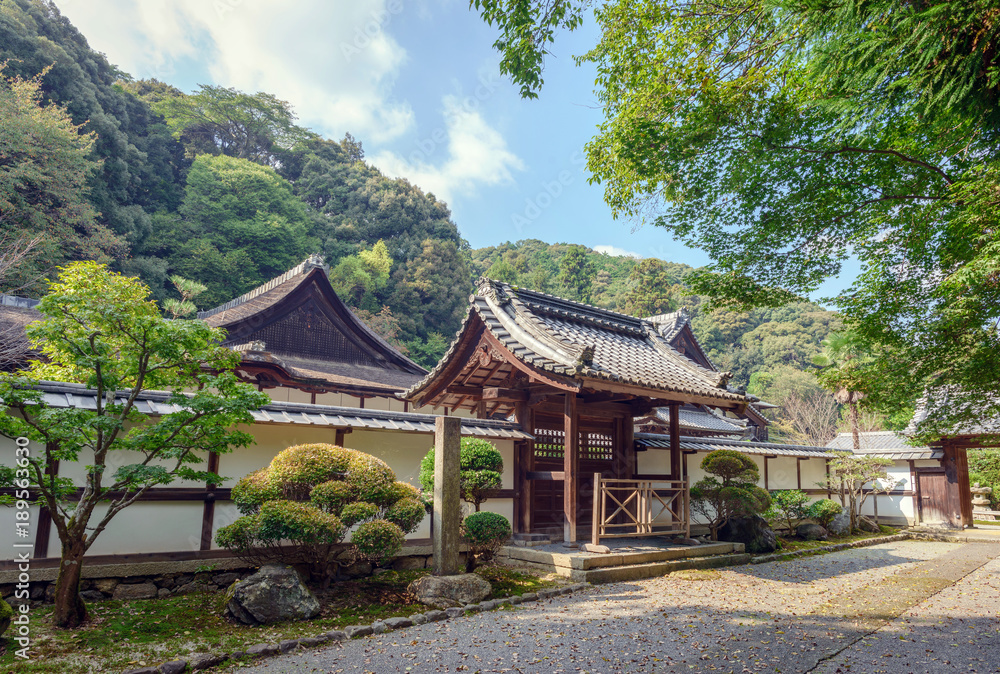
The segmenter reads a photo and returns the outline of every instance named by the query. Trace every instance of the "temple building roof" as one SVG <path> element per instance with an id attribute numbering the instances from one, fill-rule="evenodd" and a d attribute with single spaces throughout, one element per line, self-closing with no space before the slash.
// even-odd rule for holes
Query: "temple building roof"
<path id="1" fill-rule="evenodd" d="M 747 398 L 725 388 L 729 375 L 699 365 L 678 353 L 648 321 L 481 277 L 475 294 L 470 299 L 471 307 L 463 325 L 445 356 L 433 371 L 405 392 L 404 397 L 419 404 L 462 406 L 462 392 L 449 392 L 447 387 L 457 381 L 478 386 L 498 386 L 511 379 L 512 368 L 565 391 L 597 390 L 741 409 Z M 474 357 L 485 370 L 494 372 L 489 376 L 468 367 Z M 497 363 L 496 369 L 489 368 L 492 361 Z"/>
<path id="2" fill-rule="evenodd" d="M 722 449 L 731 449 L 750 454 L 777 456 L 810 457 L 816 457 L 823 458 L 829 456 L 832 450 L 822 447 L 793 445 L 737 440 L 737 439 L 681 436 L 680 441 L 680 449 L 687 451 L 702 451 L 706 452 Z M 670 449 L 670 437 L 661 434 L 635 433 L 635 444 L 640 448 L 653 449 Z"/>
<path id="3" fill-rule="evenodd" d="M 284 274 L 237 298 L 215 308 L 199 312 L 198 317 L 214 327 L 224 328 L 227 332 L 225 345 L 241 352 L 243 358 L 240 375 L 263 386 L 285 385 L 316 392 L 333 390 L 364 395 L 393 395 L 420 380 L 426 371 L 389 344 L 358 319 L 336 294 L 330 284 L 322 258 L 312 256 Z"/>
<path id="4" fill-rule="evenodd" d="M 699 406 L 689 406 L 685 405 L 678 410 L 679 426 L 682 434 L 737 436 L 742 436 L 747 430 L 747 420 L 728 418 L 710 408 Z M 660 407 L 644 418 L 635 419 L 637 430 L 653 427 L 669 429 L 669 408 Z"/>
<path id="5" fill-rule="evenodd" d="M 908 460 L 937 459 L 943 457 L 943 450 L 936 448 L 914 446 L 907 443 L 907 439 L 903 434 L 893 431 L 859 432 L 860 449 L 855 451 L 853 447 L 853 435 L 849 432 L 839 434 L 828 443 L 827 447 L 833 450 L 850 452 L 858 454 L 874 455 L 895 460 Z"/>

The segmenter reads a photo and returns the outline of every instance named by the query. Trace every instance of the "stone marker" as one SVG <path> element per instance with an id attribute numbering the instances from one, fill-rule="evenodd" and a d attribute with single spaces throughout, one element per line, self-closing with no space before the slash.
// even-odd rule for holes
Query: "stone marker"
<path id="1" fill-rule="evenodd" d="M 457 417 L 437 417 L 435 423 L 435 461 L 433 507 L 433 525 L 434 574 L 438 576 L 456 575 L 459 571 L 460 521 L 461 514 L 460 495 L 460 456 L 461 420 Z"/>
<path id="2" fill-rule="evenodd" d="M 602 554 L 609 554 L 611 551 L 608 546 L 600 544 L 585 543 L 579 546 L 579 552 Z"/>

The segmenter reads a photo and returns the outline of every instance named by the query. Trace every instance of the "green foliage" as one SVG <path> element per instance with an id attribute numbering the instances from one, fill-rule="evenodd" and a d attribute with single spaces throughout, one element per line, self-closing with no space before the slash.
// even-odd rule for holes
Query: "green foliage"
<path id="1" fill-rule="evenodd" d="M 462 499 L 473 505 L 478 513 L 482 503 L 495 494 L 502 484 L 503 459 L 501 454 L 491 442 L 480 438 L 464 437 L 461 439 L 460 458 L 460 488 Z M 434 470 L 435 452 L 433 447 L 420 462 L 419 480 L 426 494 L 433 494 L 434 484 Z"/>
<path id="2" fill-rule="evenodd" d="M 587 250 L 584 246 L 574 245 L 569 247 L 566 253 L 559 262 L 559 274 L 558 279 L 570 298 L 585 302 L 590 302 L 592 291 L 591 287 L 596 273 L 596 267 L 587 254 Z"/>
<path id="3" fill-rule="evenodd" d="M 8 628 L 14 616 L 14 612 L 10 605 L 0 597 L 0 637 L 2 637 Z"/>
<path id="4" fill-rule="evenodd" d="M 597 68 L 596 92 L 606 118 L 587 147 L 588 165 L 614 215 L 655 222 L 686 244 L 707 251 L 713 263 L 688 279 L 693 289 L 731 307 L 779 306 L 817 289 L 824 280 L 839 275 L 843 261 L 857 256 L 864 271 L 834 300 L 861 341 L 880 356 L 864 364 L 869 403 L 887 414 L 912 402 L 929 385 L 954 385 L 982 404 L 979 409 L 943 404 L 935 410 L 924 437 L 940 436 L 967 421 L 1000 415 L 1000 337 L 995 328 L 1000 316 L 1000 291 L 996 283 L 1000 244 L 994 221 L 1000 167 L 993 137 L 1000 126 L 997 98 L 998 39 L 994 3 L 982 1 L 791 3 L 774 0 L 729 0 L 710 4 L 616 0 L 594 8 L 601 40 L 581 60 Z M 543 59 L 564 16 L 575 17 L 589 4 L 579 0 L 561 3 L 493 2 L 481 6 L 485 19 L 501 27 L 500 48 L 506 71 L 532 96 Z"/>
<path id="5" fill-rule="evenodd" d="M 802 520 L 808 517 L 810 497 L 804 492 L 800 490 L 780 490 L 770 492 L 771 502 L 770 507 L 764 515 L 765 519 L 783 524 L 793 535 L 796 528 Z"/>
<path id="6" fill-rule="evenodd" d="M 163 302 L 164 309 L 175 319 L 183 317 L 188 317 L 197 313 L 197 307 L 193 301 L 195 297 L 207 290 L 206 286 L 195 281 L 189 280 L 173 274 L 170 279 L 182 299 L 167 298 Z"/>
<path id="7" fill-rule="evenodd" d="M 807 517 L 813 519 L 825 528 L 828 528 L 832 520 L 838 515 L 843 512 L 843 506 L 835 501 L 826 498 L 815 501 L 807 507 Z"/>
<path id="8" fill-rule="evenodd" d="M 153 104 L 154 110 L 165 118 L 169 126 L 185 146 L 190 155 L 221 154 L 272 166 L 278 164 L 280 152 L 311 136 L 310 132 L 294 124 L 295 116 L 289 103 L 263 92 L 251 95 L 232 88 L 200 84 L 198 91 L 190 95 L 185 95 L 175 90 L 158 92 L 158 101 Z"/>
<path id="9" fill-rule="evenodd" d="M 230 525 L 220 528 L 216 536 L 217 543 L 253 564 L 271 561 L 308 564 L 313 572 L 327 585 L 332 577 L 331 565 L 348 564 L 357 558 L 380 564 L 399 553 L 405 534 L 415 531 L 425 514 L 415 487 L 395 480 L 394 472 L 383 462 L 368 454 L 327 444 L 308 444 L 291 447 L 280 452 L 268 467 L 245 476 L 232 490 L 232 498 L 243 516 Z M 351 526 L 355 528 L 348 545 L 342 541 Z M 265 514 L 275 511 L 280 517 Z"/>
<path id="10" fill-rule="evenodd" d="M 980 482 L 980 486 L 993 487 L 993 492 L 989 497 L 995 508 L 1000 502 L 1000 450 L 992 449 L 969 449 L 967 453 L 970 475 L 970 483 Z"/>
<path id="11" fill-rule="evenodd" d="M 30 472 L 27 481 L 51 513 L 62 545 L 64 563 L 57 584 L 68 583 L 77 588 L 84 554 L 114 517 L 150 488 L 180 479 L 218 484 L 222 478 L 203 469 L 207 452 L 226 453 L 253 442 L 251 435 L 236 428 L 253 422 L 250 411 L 268 402 L 267 396 L 238 381 L 231 371 L 238 362 L 238 355 L 220 345 L 224 334 L 200 321 L 173 321 L 163 318 L 142 282 L 116 274 L 95 262 L 78 262 L 65 266 L 37 307 L 44 318 L 27 326 L 28 337 L 43 356 L 20 373 L 0 374 L 0 433 L 10 438 L 25 436 L 39 447 L 28 460 Z M 102 403 L 94 409 L 47 407 L 38 388 L 41 381 L 78 382 L 95 391 Z M 176 411 L 152 416 L 136 406 L 138 396 L 149 389 L 169 392 L 166 402 L 176 406 Z M 81 497 L 71 497 L 74 485 L 53 475 L 55 463 L 80 462 L 86 487 Z M 60 626 L 77 626 L 87 617 L 81 601 L 70 607 L 57 601 L 55 619 Z M 75 591 L 56 595 L 75 599 Z"/>
<path id="12" fill-rule="evenodd" d="M 330 277 L 331 283 L 340 297 L 351 306 L 371 311 L 377 309 L 378 302 L 377 297 L 385 288 L 389 278 L 392 261 L 384 241 L 380 240 L 369 250 L 362 250 L 356 255 L 343 258 L 337 266 L 331 270 Z"/>
<path id="13" fill-rule="evenodd" d="M 504 516 L 491 512 L 481 512 L 477 511 L 464 519 L 462 523 L 461 532 L 469 546 L 469 552 L 467 558 L 467 571 L 471 572 L 479 564 L 489 562 L 502 547 L 507 543 L 512 533 L 510 522 Z"/>
<path id="14" fill-rule="evenodd" d="M 679 279 L 675 276 L 664 262 L 654 258 L 648 258 L 643 260 L 633 268 L 628 277 L 628 289 L 618 301 L 620 311 L 638 317 L 646 317 L 674 311 L 679 307 L 679 297 L 684 289 L 678 284 Z"/>
<path id="15" fill-rule="evenodd" d="M 95 141 L 95 134 L 72 122 L 66 109 L 56 104 L 43 102 L 42 82 L 49 69 L 30 79 L 8 78 L 3 74 L 7 64 L 0 62 L 0 147 L 3 153 L 0 175 L 0 235 L 11 237 L 24 233 L 43 235 L 41 257 L 45 264 L 59 264 L 74 257 L 90 256 L 107 261 L 121 254 L 124 242 L 95 221 L 96 214 L 87 198 L 87 180 L 100 165 L 89 156 Z M 41 270 L 34 265 L 21 273 L 22 280 Z"/>
<path id="16" fill-rule="evenodd" d="M 395 558 L 401 550 L 405 540 L 403 532 L 397 524 L 383 520 L 374 520 L 360 524 L 351 537 L 351 542 L 354 546 L 359 558 L 376 565 L 383 565 Z"/>
<path id="17" fill-rule="evenodd" d="M 765 512 L 772 502 L 767 492 L 756 485 L 760 473 L 752 459 L 735 450 L 716 450 L 707 454 L 700 467 L 710 475 L 694 484 L 690 489 L 691 507 L 703 517 L 709 527 L 712 540 L 718 540 L 718 530 L 732 518 L 753 516 Z"/>
<path id="18" fill-rule="evenodd" d="M 856 455 L 849 452 L 833 452 L 828 465 L 828 473 L 825 480 L 818 485 L 838 495 L 842 505 L 850 515 L 852 531 L 856 531 L 864 502 L 870 494 L 886 493 L 896 488 L 899 484 L 888 476 L 886 468 L 892 465 L 892 459 L 868 455 Z"/>

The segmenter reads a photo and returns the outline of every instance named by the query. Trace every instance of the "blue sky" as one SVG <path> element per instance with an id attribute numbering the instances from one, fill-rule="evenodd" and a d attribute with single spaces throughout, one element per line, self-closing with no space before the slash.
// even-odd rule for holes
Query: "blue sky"
<path id="1" fill-rule="evenodd" d="M 175 0 L 55 0 L 60 9 L 110 61 L 138 78 L 156 77 L 189 92 L 200 83 L 233 86 L 246 91 L 268 91 L 293 104 L 302 124 L 328 137 L 339 138 L 348 131 L 363 142 L 368 159 L 389 175 L 404 177 L 448 202 L 462 234 L 474 248 L 527 238 L 583 244 L 599 250 L 652 257 L 699 266 L 709 261 L 703 253 L 680 245 L 661 229 L 613 219 L 598 186 L 588 184 L 581 150 L 602 119 L 593 91 L 594 73 L 590 67 L 576 67 L 571 56 L 583 53 L 597 41 L 592 23 L 560 39 L 544 73 L 546 83 L 539 100 L 521 100 L 515 86 L 498 74 L 498 56 L 491 48 L 496 35 L 462 0 Z M 836 292 L 843 284 L 834 280 L 815 294 L 816 298 Z M 857 270 L 851 266 L 841 278 L 851 278 Z"/>

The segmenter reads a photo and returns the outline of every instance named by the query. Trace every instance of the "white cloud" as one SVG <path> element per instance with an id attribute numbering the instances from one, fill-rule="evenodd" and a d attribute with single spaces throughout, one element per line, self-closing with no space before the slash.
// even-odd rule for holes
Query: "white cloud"
<path id="1" fill-rule="evenodd" d="M 297 2 L 266 0 L 64 0 L 58 5 L 97 50 L 105 52 L 111 61 L 138 77 L 154 76 L 169 80 L 183 59 L 203 59 L 213 82 L 247 91 L 266 91 L 292 103 L 302 124 L 324 134 L 336 137 L 347 131 L 376 144 L 403 135 L 413 124 L 413 113 L 409 103 L 392 99 L 391 90 L 395 77 L 408 55 L 387 31 L 402 10 L 402 0 L 301 0 Z"/>
<path id="2" fill-rule="evenodd" d="M 525 169 L 522 160 L 509 150 L 503 136 L 488 124 L 477 109 L 476 99 L 449 95 L 442 98 L 444 124 L 414 143 L 414 150 L 406 157 L 385 150 L 367 158 L 389 176 L 405 178 L 450 204 L 456 195 L 472 195 L 480 185 L 495 186 L 513 182 L 512 171 Z M 443 156 L 443 161 L 433 161 Z"/>
<path id="3" fill-rule="evenodd" d="M 627 250 L 622 248 L 610 245 L 598 245 L 593 247 L 594 251 L 611 256 L 618 257 L 630 257 L 638 259 L 643 259 L 644 256 L 636 252 Z"/>

